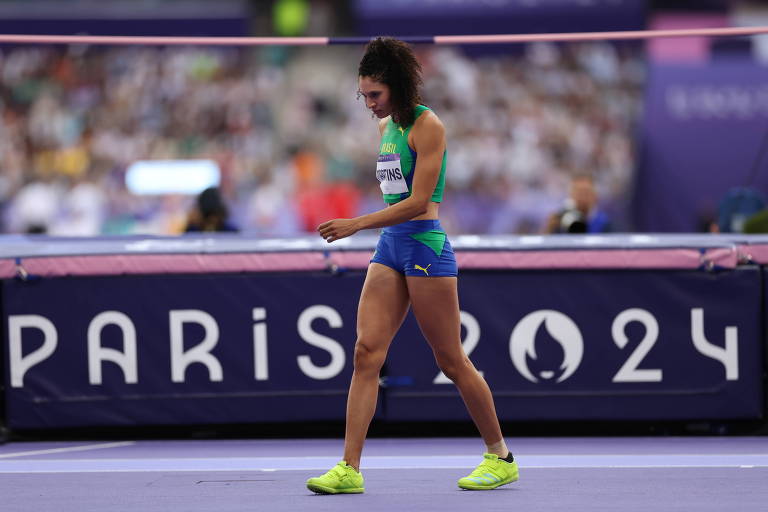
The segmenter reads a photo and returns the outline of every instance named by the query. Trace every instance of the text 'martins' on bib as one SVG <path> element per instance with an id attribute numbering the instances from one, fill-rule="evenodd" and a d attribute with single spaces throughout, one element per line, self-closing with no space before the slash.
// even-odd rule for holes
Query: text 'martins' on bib
<path id="1" fill-rule="evenodd" d="M 394 153 L 392 154 L 380 154 L 378 158 L 376 174 L 377 178 L 380 182 L 380 188 L 384 194 L 399 194 L 408 192 L 408 188 L 402 171 L 399 154 Z"/>

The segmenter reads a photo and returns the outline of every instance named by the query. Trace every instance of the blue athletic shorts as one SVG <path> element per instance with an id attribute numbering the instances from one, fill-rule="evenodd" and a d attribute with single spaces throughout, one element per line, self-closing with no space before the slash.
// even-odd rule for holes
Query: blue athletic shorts
<path id="1" fill-rule="evenodd" d="M 384 228 L 381 234 L 373 257 L 370 262 L 386 265 L 407 276 L 426 276 L 443 277 L 448 276 L 455 277 L 458 273 L 457 265 L 454 253 L 445 233 L 442 229 L 438 220 L 413 220 Z"/>

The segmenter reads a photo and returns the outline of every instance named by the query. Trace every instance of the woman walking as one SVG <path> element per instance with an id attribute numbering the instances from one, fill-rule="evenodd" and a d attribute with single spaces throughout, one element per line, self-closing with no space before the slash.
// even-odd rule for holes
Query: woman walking
<path id="1" fill-rule="evenodd" d="M 362 229 L 384 228 L 368 270 L 359 302 L 353 376 L 348 393 L 344 455 L 342 461 L 322 476 L 308 479 L 307 487 L 314 492 L 328 494 L 365 492 L 360 466 L 361 451 L 376 407 L 380 371 L 391 342 L 410 306 L 440 368 L 455 384 L 486 445 L 486 453 L 480 465 L 468 476 L 457 481 L 460 488 L 474 490 L 491 489 L 518 480 L 518 468 L 503 438 L 489 387 L 465 354 L 461 344 L 456 261 L 450 243 L 440 225 L 438 214 L 445 184 L 447 153 L 444 127 L 435 113 L 421 103 L 419 88 L 421 84 L 421 68 L 411 48 L 403 42 L 392 38 L 377 38 L 368 44 L 359 66 L 358 93 L 379 122 L 381 141 L 376 173 L 387 207 L 373 213 L 350 219 L 334 219 L 320 225 L 317 230 L 326 241 L 331 242 L 350 236 Z"/>

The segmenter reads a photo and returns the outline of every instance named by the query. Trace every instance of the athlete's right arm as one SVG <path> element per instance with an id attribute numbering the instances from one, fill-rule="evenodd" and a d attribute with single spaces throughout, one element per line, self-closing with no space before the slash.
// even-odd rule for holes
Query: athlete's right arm
<path id="1" fill-rule="evenodd" d="M 405 199 L 384 209 L 351 219 L 333 219 L 318 226 L 318 231 L 326 241 L 330 242 L 353 235 L 359 230 L 389 226 L 409 220 L 426 212 L 439 175 L 442 157 L 445 150 L 445 131 L 443 125 L 435 115 L 428 113 L 419 118 L 414 126 L 414 149 L 419 153 L 418 170 L 414 179 L 411 195 Z"/>
<path id="2" fill-rule="evenodd" d="M 360 216 L 354 219 L 358 230 L 391 226 L 414 218 L 427 212 L 434 191 L 438 181 L 445 149 L 445 130 L 442 123 L 435 114 L 430 111 L 425 113 L 416 120 L 412 129 L 413 149 L 418 153 L 418 157 L 410 194 L 407 198 L 379 211 Z"/>
<path id="3" fill-rule="evenodd" d="M 353 235 L 362 229 L 377 228 L 402 223 L 426 212 L 429 202 L 440 172 L 440 163 L 445 147 L 445 130 L 441 122 L 433 115 L 425 115 L 417 120 L 419 136 L 414 135 L 414 149 L 419 152 L 419 172 L 414 180 L 412 192 L 409 197 L 387 208 L 352 219 L 334 219 L 320 224 L 317 228 L 323 238 L 329 243 Z M 379 121 L 379 130 L 382 134 L 388 119 Z"/>

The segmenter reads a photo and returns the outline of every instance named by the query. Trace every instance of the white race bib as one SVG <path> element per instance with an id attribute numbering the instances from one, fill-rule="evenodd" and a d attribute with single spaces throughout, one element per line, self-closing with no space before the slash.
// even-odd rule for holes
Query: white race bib
<path id="1" fill-rule="evenodd" d="M 380 188 L 384 194 L 399 194 L 408 192 L 408 188 L 402 171 L 399 154 L 380 154 L 378 158 L 376 174 L 377 178 L 380 182 Z"/>

